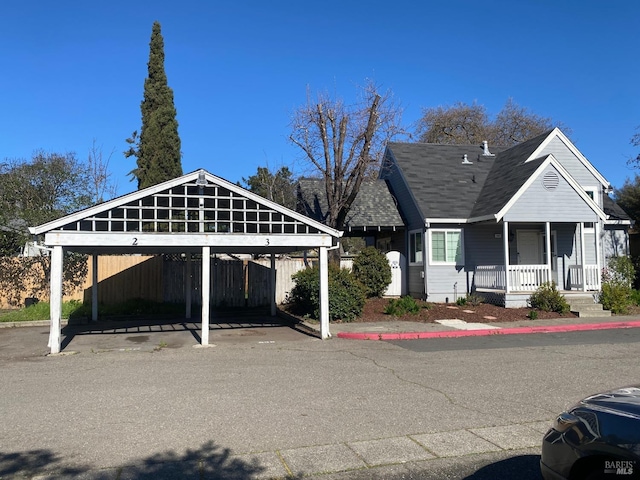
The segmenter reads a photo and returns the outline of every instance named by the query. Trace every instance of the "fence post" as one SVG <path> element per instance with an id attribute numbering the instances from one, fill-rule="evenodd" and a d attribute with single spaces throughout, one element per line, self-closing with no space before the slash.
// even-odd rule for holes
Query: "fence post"
<path id="1" fill-rule="evenodd" d="M 275 255 L 273 252 L 270 256 L 270 277 L 269 275 L 270 281 L 270 290 L 269 295 L 271 307 L 271 316 L 276 316 L 276 260 Z"/>

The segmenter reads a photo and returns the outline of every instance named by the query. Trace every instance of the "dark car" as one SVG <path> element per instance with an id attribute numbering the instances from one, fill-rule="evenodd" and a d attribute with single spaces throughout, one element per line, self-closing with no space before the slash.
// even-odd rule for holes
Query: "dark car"
<path id="1" fill-rule="evenodd" d="M 560 414 L 555 421 L 553 426 L 544 437 L 542 445 L 541 470 L 545 480 L 567 479 L 574 480 L 619 479 L 640 479 L 640 386 L 631 386 L 594 395 L 586 398 L 567 411 Z"/>

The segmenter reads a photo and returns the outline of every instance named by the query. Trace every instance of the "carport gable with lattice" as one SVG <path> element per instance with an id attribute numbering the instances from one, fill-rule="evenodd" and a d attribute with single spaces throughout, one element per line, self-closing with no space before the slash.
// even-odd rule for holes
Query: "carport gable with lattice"
<path id="1" fill-rule="evenodd" d="M 323 246 L 332 247 L 341 234 L 314 220 L 265 199 L 203 170 L 199 170 L 178 178 L 110 201 L 31 229 L 35 235 L 45 234 L 45 245 L 58 245 L 77 251 L 100 251 L 155 252 L 186 251 L 209 244 L 215 252 L 234 253 L 267 253 L 292 251 Z"/>
<path id="2" fill-rule="evenodd" d="M 51 330 L 49 344 L 52 353 L 59 353 L 61 344 L 62 266 L 64 250 L 93 254 L 94 265 L 93 292 L 97 292 L 97 255 L 111 253 L 186 253 L 189 259 L 192 253 L 200 253 L 202 259 L 210 259 L 213 253 L 246 253 L 271 255 L 271 292 L 275 292 L 275 254 L 318 248 L 320 272 L 320 321 L 322 338 L 330 337 L 328 322 L 328 297 L 327 250 L 337 246 L 341 233 L 303 215 L 272 202 L 214 175 L 204 170 L 199 170 L 180 177 L 112 200 L 30 229 L 32 234 L 44 237 L 44 244 L 51 249 Z M 208 345 L 211 261 L 202 261 L 202 345 Z M 93 311 L 92 318 L 97 319 L 97 293 L 92 297 Z M 275 316 L 275 304 L 273 299 L 271 313 Z"/>

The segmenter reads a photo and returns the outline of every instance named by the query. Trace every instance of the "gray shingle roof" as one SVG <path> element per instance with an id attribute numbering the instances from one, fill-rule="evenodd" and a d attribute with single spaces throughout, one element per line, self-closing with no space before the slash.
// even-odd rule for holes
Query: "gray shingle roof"
<path id="1" fill-rule="evenodd" d="M 507 147 L 489 147 L 490 152 L 497 156 L 483 156 L 483 147 L 476 145 L 458 145 L 411 143 L 389 143 L 387 148 L 399 166 L 420 210 L 425 218 L 469 218 L 479 200 L 482 189 L 499 153 Z M 469 164 L 462 163 L 466 153 Z"/>
<path id="2" fill-rule="evenodd" d="M 632 220 L 630 216 L 616 203 L 606 194 L 603 197 L 603 209 L 605 214 L 609 215 L 610 219 L 617 220 Z"/>
<path id="3" fill-rule="evenodd" d="M 347 217 L 345 224 L 346 229 L 356 229 L 373 227 L 378 228 L 403 227 L 404 223 L 398 211 L 397 205 L 384 180 L 364 181 Z M 304 178 L 299 180 L 298 187 L 298 211 L 316 220 L 324 222 L 327 215 L 327 204 L 324 189 L 324 183 L 322 179 L 314 179 Z"/>
<path id="4" fill-rule="evenodd" d="M 544 158 L 532 160 L 526 163 L 525 162 L 552 131 L 548 131 L 534 138 L 507 149 L 498 154 L 480 194 L 479 199 L 472 212 L 471 217 L 477 217 L 494 214 L 500 211 L 522 186 L 540 165 Z"/>

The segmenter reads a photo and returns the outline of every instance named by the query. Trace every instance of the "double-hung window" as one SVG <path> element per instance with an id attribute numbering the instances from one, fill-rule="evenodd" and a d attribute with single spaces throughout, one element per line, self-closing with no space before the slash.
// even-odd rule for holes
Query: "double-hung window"
<path id="1" fill-rule="evenodd" d="M 423 232 L 419 230 L 409 232 L 409 258 L 410 264 L 423 264 Z"/>
<path id="2" fill-rule="evenodd" d="M 435 229 L 429 230 L 430 238 L 430 264 L 453 265 L 464 265 L 463 250 L 463 237 L 461 229 Z"/>

